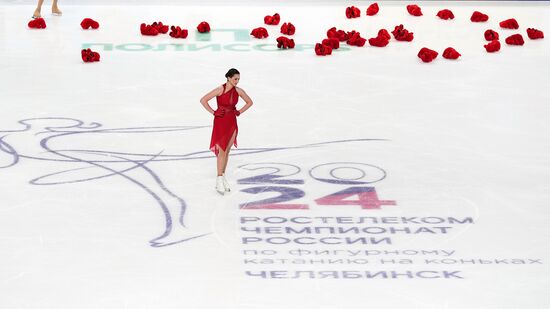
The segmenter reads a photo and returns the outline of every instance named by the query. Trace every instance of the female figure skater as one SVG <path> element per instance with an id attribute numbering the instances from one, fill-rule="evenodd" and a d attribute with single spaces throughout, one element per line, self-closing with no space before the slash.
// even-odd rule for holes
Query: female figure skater
<path id="1" fill-rule="evenodd" d="M 243 113 L 254 104 L 251 99 L 243 89 L 236 87 L 240 79 L 240 72 L 232 67 L 225 75 L 227 82 L 214 89 L 201 98 L 200 102 L 208 112 L 214 115 L 214 122 L 210 146 L 210 150 L 214 152 L 217 157 L 217 176 L 215 189 L 222 195 L 230 190 L 229 184 L 225 177 L 225 171 L 227 166 L 230 149 L 233 145 L 237 148 L 237 138 L 238 130 L 236 117 Z M 239 96 L 247 103 L 239 110 L 235 109 Z M 207 102 L 214 97 L 216 97 L 217 105 L 217 109 L 213 110 Z"/>
<path id="2" fill-rule="evenodd" d="M 44 0 L 38 0 L 37 8 L 35 10 L 33 14 L 32 18 L 36 19 L 41 17 L 41 8 Z M 57 4 L 58 0 L 52 0 L 52 14 L 57 16 L 61 16 L 62 15 L 62 11 L 59 9 Z"/>

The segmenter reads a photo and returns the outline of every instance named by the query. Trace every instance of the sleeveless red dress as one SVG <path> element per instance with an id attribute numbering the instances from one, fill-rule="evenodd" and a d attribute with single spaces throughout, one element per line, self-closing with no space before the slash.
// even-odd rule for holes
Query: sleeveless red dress
<path id="1" fill-rule="evenodd" d="M 210 146 L 210 150 L 214 152 L 217 157 L 218 155 L 218 150 L 217 145 L 224 151 L 226 151 L 230 140 L 235 131 L 235 135 L 234 146 L 237 147 L 237 139 L 238 129 L 235 111 L 239 96 L 235 87 L 225 93 L 226 85 L 223 83 L 223 93 L 216 98 L 218 109 L 225 109 L 225 113 L 223 117 L 214 117 L 214 122 Z"/>

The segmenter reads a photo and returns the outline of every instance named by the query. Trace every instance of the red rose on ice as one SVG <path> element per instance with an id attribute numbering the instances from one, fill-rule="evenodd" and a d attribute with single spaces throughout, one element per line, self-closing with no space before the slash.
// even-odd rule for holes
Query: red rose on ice
<path id="1" fill-rule="evenodd" d="M 144 23 L 143 22 L 140 26 L 140 30 L 142 35 L 155 36 L 159 34 L 159 32 L 157 28 L 152 26 L 153 25 L 147 25 Z"/>
<path id="2" fill-rule="evenodd" d="M 445 49 L 443 53 L 443 57 L 447 59 L 453 59 L 451 60 L 458 59 L 461 55 L 461 54 L 457 52 L 454 48 L 450 47 L 449 47 Z"/>
<path id="3" fill-rule="evenodd" d="M 99 28 L 99 23 L 96 21 L 90 18 L 84 18 L 80 24 L 83 29 L 88 29 L 91 27 L 92 29 L 96 29 Z"/>
<path id="4" fill-rule="evenodd" d="M 361 10 L 354 6 L 351 6 L 346 8 L 346 17 L 349 19 L 353 18 L 357 18 L 360 17 Z"/>
<path id="5" fill-rule="evenodd" d="M 485 31 L 484 36 L 487 41 L 499 40 L 499 34 L 496 32 L 490 29 L 489 29 Z"/>
<path id="6" fill-rule="evenodd" d="M 424 63 L 430 62 L 435 59 L 438 55 L 439 54 L 435 51 L 424 47 L 419 51 L 418 56 Z"/>
<path id="7" fill-rule="evenodd" d="M 160 22 L 155 22 L 150 25 L 142 24 L 140 30 L 141 30 L 141 34 L 146 35 L 156 35 L 160 33 L 164 34 L 168 32 L 168 26 L 159 21 Z"/>
<path id="8" fill-rule="evenodd" d="M 278 25 L 279 23 L 281 18 L 279 14 L 277 13 L 276 12 L 273 16 L 273 21 L 274 25 Z"/>
<path id="9" fill-rule="evenodd" d="M 354 30 L 352 31 L 347 33 L 348 37 L 347 43 L 348 45 L 361 47 L 365 45 L 366 41 L 366 39 L 361 37 L 359 32 L 357 32 Z"/>
<path id="10" fill-rule="evenodd" d="M 404 27 L 401 23 L 401 25 L 395 27 L 391 34 L 393 34 L 395 39 L 399 41 L 411 41 L 415 38 L 414 37 L 413 33 L 404 28 Z"/>
<path id="11" fill-rule="evenodd" d="M 171 26 L 171 31 L 169 34 L 171 37 L 176 38 L 187 38 L 188 34 L 188 30 L 187 29 L 183 29 L 178 26 Z"/>
<path id="12" fill-rule="evenodd" d="M 286 37 L 282 36 L 278 38 L 277 39 L 277 47 L 281 49 L 290 49 L 295 47 L 295 43 L 293 39 L 290 39 Z"/>
<path id="13" fill-rule="evenodd" d="M 391 37 L 386 29 L 380 29 L 378 33 L 378 36 L 374 38 L 371 38 L 368 40 L 370 45 L 373 46 L 380 47 L 384 47 L 388 44 Z"/>
<path id="14" fill-rule="evenodd" d="M 89 58 L 88 60 L 88 54 L 92 51 L 89 49 L 82 49 L 81 51 L 81 55 L 82 59 L 84 62 L 88 62 Z"/>
<path id="15" fill-rule="evenodd" d="M 264 17 L 264 23 L 268 25 L 278 25 L 280 21 L 280 15 L 277 13 L 276 13 L 272 16 L 270 16 L 268 15 Z"/>
<path id="16" fill-rule="evenodd" d="M 387 30 L 385 29 L 380 29 L 378 33 L 378 37 L 387 38 L 385 39 L 390 40 L 391 38 L 391 37 Z"/>
<path id="17" fill-rule="evenodd" d="M 159 34 L 160 33 L 164 34 L 168 32 L 169 28 L 168 25 L 165 25 L 161 22 L 154 22 L 153 24 L 149 25 L 142 23 L 140 27 L 140 30 L 143 35 L 147 35 L 154 36 Z"/>
<path id="18" fill-rule="evenodd" d="M 411 4 L 413 5 L 407 5 L 407 10 L 409 13 L 410 14 L 414 16 L 422 16 L 421 8 L 417 5 L 415 4 Z"/>
<path id="19" fill-rule="evenodd" d="M 388 45 L 389 42 L 390 41 L 382 37 L 376 37 L 374 38 L 369 38 L 368 41 L 371 46 L 380 47 L 384 47 Z"/>
<path id="20" fill-rule="evenodd" d="M 83 61 L 86 62 L 96 62 L 100 61 L 100 57 L 99 53 L 95 52 L 94 52 L 90 49 L 82 49 L 81 52 L 81 56 Z"/>
<path id="21" fill-rule="evenodd" d="M 332 54 L 332 47 L 328 45 L 320 44 L 322 43 L 317 43 L 315 46 L 315 51 L 316 55 L 323 56 Z"/>
<path id="22" fill-rule="evenodd" d="M 348 39 L 348 33 L 342 30 L 337 30 L 336 27 L 331 27 L 327 32 L 327 37 L 329 38 L 333 37 L 338 39 L 340 42 L 349 40 Z"/>
<path id="23" fill-rule="evenodd" d="M 518 29 L 519 27 L 519 25 L 517 21 L 513 18 L 502 21 L 502 22 L 499 23 L 500 27 L 508 29 Z"/>
<path id="24" fill-rule="evenodd" d="M 46 28 L 46 24 L 44 19 L 42 18 L 37 18 L 32 20 L 28 23 L 28 27 L 30 28 L 37 29 L 44 29 Z"/>
<path id="25" fill-rule="evenodd" d="M 489 43 L 485 45 L 484 46 L 487 52 L 492 53 L 500 50 L 501 45 L 499 41 L 498 40 L 494 40 Z"/>
<path id="26" fill-rule="evenodd" d="M 154 22 L 151 26 L 156 29 L 159 33 L 166 34 L 168 32 L 169 28 L 169 26 L 167 25 L 165 25 L 161 22 Z"/>
<path id="27" fill-rule="evenodd" d="M 333 49 L 338 49 L 340 44 L 338 39 L 333 37 L 332 38 L 328 38 L 323 40 L 321 44 L 324 45 L 330 46 Z"/>
<path id="28" fill-rule="evenodd" d="M 197 26 L 197 30 L 201 33 L 206 33 L 210 32 L 210 24 L 209 26 L 208 22 L 203 21 Z"/>
<path id="29" fill-rule="evenodd" d="M 292 23 L 288 22 L 290 23 L 284 23 L 281 27 L 281 33 L 287 35 L 294 35 L 295 33 L 296 28 L 295 27 Z"/>
<path id="30" fill-rule="evenodd" d="M 510 36 L 505 39 L 505 42 L 510 45 L 524 45 L 524 40 L 521 34 L 515 34 Z"/>
<path id="31" fill-rule="evenodd" d="M 450 19 L 454 19 L 454 15 L 452 11 L 448 9 L 444 9 L 439 11 L 436 16 L 437 16 L 442 19 L 446 20 Z"/>
<path id="32" fill-rule="evenodd" d="M 544 33 L 541 31 L 537 29 L 533 28 L 529 28 L 528 27 L 527 32 L 529 38 L 534 40 L 536 39 L 540 39 L 544 38 Z"/>
<path id="33" fill-rule="evenodd" d="M 267 29 L 262 27 L 259 27 L 252 30 L 251 35 L 259 39 L 266 38 L 269 36 L 268 33 Z"/>
<path id="34" fill-rule="evenodd" d="M 482 13 L 478 11 L 474 11 L 470 19 L 473 22 L 484 22 L 488 21 L 489 18 L 488 15 Z"/>
<path id="35" fill-rule="evenodd" d="M 377 3 L 372 3 L 367 9 L 366 13 L 368 16 L 372 16 L 377 14 L 379 11 L 379 7 Z"/>

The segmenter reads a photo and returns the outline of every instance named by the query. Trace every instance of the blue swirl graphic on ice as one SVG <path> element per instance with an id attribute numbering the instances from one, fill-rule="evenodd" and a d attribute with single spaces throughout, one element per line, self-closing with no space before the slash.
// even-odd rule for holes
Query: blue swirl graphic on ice
<path id="1" fill-rule="evenodd" d="M 0 153 L 4 154 L 0 162 L 0 168 L 10 168 L 25 159 L 61 163 L 60 167 L 70 163 L 72 167 L 31 179 L 29 183 L 35 185 L 57 185 L 73 183 L 81 183 L 115 176 L 124 178 L 151 196 L 162 211 L 165 221 L 165 229 L 161 235 L 149 241 L 152 247 L 162 247 L 176 244 L 204 236 L 210 233 L 196 233 L 184 223 L 185 212 L 188 206 L 183 198 L 171 191 L 155 171 L 147 165 L 152 162 L 182 161 L 214 158 L 213 154 L 208 150 L 179 154 L 163 154 L 163 150 L 155 150 L 149 153 L 124 152 L 92 149 L 68 149 L 60 147 L 67 138 L 77 136 L 82 139 L 93 138 L 108 134 L 123 134 L 129 137 L 141 134 L 160 134 L 170 132 L 184 132 L 207 128 L 211 126 L 172 126 L 150 127 L 106 128 L 100 123 L 94 122 L 87 123 L 78 119 L 59 117 L 46 117 L 42 118 L 31 118 L 18 121 L 22 128 L 11 130 L 0 130 Z M 266 152 L 308 148 L 338 143 L 376 141 L 382 139 L 352 139 L 317 143 L 290 147 L 262 148 L 246 148 L 236 149 L 232 155 L 249 155 Z M 86 176 L 93 172 L 95 176 Z M 83 169 L 88 171 L 84 176 Z"/>

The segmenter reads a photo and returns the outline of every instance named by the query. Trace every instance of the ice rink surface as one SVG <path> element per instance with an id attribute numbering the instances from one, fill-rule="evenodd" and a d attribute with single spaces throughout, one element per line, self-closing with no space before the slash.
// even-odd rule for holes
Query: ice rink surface
<path id="1" fill-rule="evenodd" d="M 216 308 L 233 309 L 417 308 L 422 309 L 545 309 L 550 307 L 550 208 L 550 48 L 547 39 L 529 40 L 525 29 L 532 27 L 550 33 L 550 2 L 418 2 L 425 16 L 413 17 L 404 9 L 408 2 L 379 2 L 379 15 L 364 16 L 370 2 L 295 2 L 289 5 L 266 2 L 208 3 L 202 6 L 166 1 L 157 4 L 103 1 L 92 3 L 59 2 L 64 16 L 50 16 L 48 1 L 42 9 L 48 28 L 39 31 L 26 28 L 34 7 L 27 1 L 3 1 L 0 10 L 0 309 Z M 215 192 L 215 158 L 208 149 L 213 118 L 198 102 L 205 93 L 225 82 L 224 73 L 233 66 L 241 72 L 240 86 L 253 98 L 254 106 L 239 117 L 239 148 L 232 150 L 227 175 L 233 191 L 223 197 Z M 415 34 L 413 42 L 398 42 L 392 38 L 386 48 L 343 46 L 329 57 L 316 57 L 312 48 L 332 26 L 372 38 L 382 27 L 390 31 L 400 23 Z M 141 36 L 138 25 L 157 21 L 190 29 L 188 39 Z M 284 21 L 296 25 L 295 50 L 277 50 L 275 40 Z M 483 34 L 488 28 L 500 32 L 501 52 L 486 54 Z M 422 63 L 416 55 L 423 46 L 439 51 L 439 57 L 430 64 Z M 82 63 L 79 50 L 89 47 L 102 55 L 99 63 Z M 451 45 L 463 55 L 456 62 L 441 58 L 442 51 Z M 524 46 L 505 45 L 505 37 L 520 32 L 526 41 Z M 79 23 L 87 16 L 101 23 L 98 30 L 81 30 Z M 248 35 L 253 28 L 264 26 L 270 37 L 261 41 Z M 361 18 L 345 19 L 345 8 L 354 4 L 362 10 Z M 469 19 L 475 9 L 489 15 L 488 23 L 472 23 Z M 499 21 L 516 17 L 520 30 L 500 29 Z M 264 15 L 281 14 L 280 26 L 263 25 Z M 434 15 L 445 7 L 453 11 L 455 20 L 443 21 Z M 203 19 L 213 27 L 210 35 L 199 34 L 194 29 Z"/>

